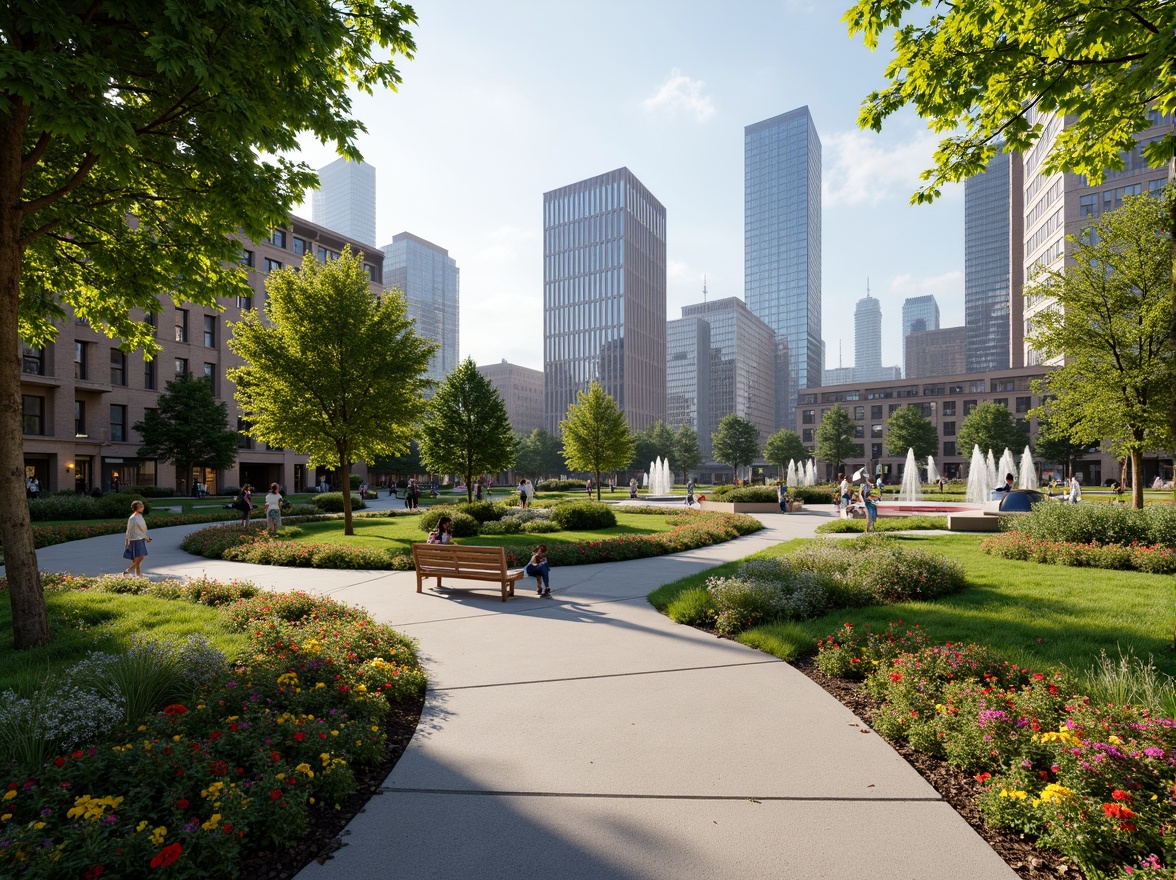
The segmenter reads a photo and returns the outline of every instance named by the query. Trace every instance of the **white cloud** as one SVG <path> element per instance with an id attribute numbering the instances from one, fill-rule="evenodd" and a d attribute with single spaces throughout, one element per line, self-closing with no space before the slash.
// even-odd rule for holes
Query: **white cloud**
<path id="1" fill-rule="evenodd" d="M 933 164 L 933 151 L 940 138 L 932 132 L 922 132 L 913 139 L 889 148 L 877 133 L 856 130 L 836 133 L 821 138 L 829 160 L 823 170 L 823 203 L 825 207 L 876 205 L 893 198 L 900 198 L 905 203 L 922 182 L 918 174 Z"/>
<path id="2" fill-rule="evenodd" d="M 673 68 L 664 83 L 648 98 L 642 104 L 647 113 L 655 113 L 660 112 L 672 116 L 682 112 L 693 115 L 696 121 L 703 122 L 715 113 L 715 107 L 710 97 L 704 94 L 704 81 L 692 79 L 681 73 L 678 68 Z"/>

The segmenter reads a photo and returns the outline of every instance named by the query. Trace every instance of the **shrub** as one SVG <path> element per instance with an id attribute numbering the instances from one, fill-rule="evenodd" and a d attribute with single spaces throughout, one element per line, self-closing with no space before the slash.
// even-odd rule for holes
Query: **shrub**
<path id="1" fill-rule="evenodd" d="M 488 501 L 474 501 L 472 502 L 461 502 L 451 506 L 458 511 L 470 515 L 481 524 L 499 520 L 504 516 L 507 508 L 503 505 Z"/>
<path id="2" fill-rule="evenodd" d="M 560 526 L 556 523 L 546 519 L 535 519 L 523 522 L 522 528 L 522 532 L 528 534 L 548 534 L 560 531 Z"/>
<path id="3" fill-rule="evenodd" d="M 349 474 L 348 479 L 348 485 L 352 492 L 357 491 L 364 480 L 362 476 L 358 474 Z"/>
<path id="4" fill-rule="evenodd" d="M 700 627 L 709 627 L 714 625 L 717 610 L 711 594 L 707 587 L 696 587 L 684 591 L 677 596 L 666 609 L 667 615 L 677 623 L 689 626 Z"/>
<path id="5" fill-rule="evenodd" d="M 548 520 L 550 517 L 550 508 L 532 508 L 510 507 L 503 506 L 503 519 L 507 518 L 516 520 L 521 523 L 525 523 L 535 520 Z"/>
<path id="6" fill-rule="evenodd" d="M 120 493 L 111 493 L 97 497 L 73 493 L 60 493 L 29 501 L 30 518 L 35 522 L 41 521 L 114 518 L 127 518 L 130 514 L 130 505 L 136 496 Z M 150 501 L 144 501 L 145 513 L 150 511 Z"/>
<path id="7" fill-rule="evenodd" d="M 1028 537 L 1051 542 L 1083 544 L 1156 545 L 1176 550 L 1176 507 L 1165 505 L 1150 505 L 1141 510 L 1124 506 L 1105 504 L 1040 504 L 1028 515 L 1001 519 L 1005 529 Z"/>
<path id="8" fill-rule="evenodd" d="M 524 522 L 516 518 L 511 517 L 495 521 L 490 521 L 482 523 L 479 529 L 479 535 L 499 535 L 518 534 L 523 532 Z"/>
<path id="9" fill-rule="evenodd" d="M 574 479 L 566 480 L 558 480 L 552 479 L 540 481 L 536 484 L 537 491 L 545 491 L 560 492 L 586 489 L 586 480 L 578 480 Z"/>
<path id="10" fill-rule="evenodd" d="M 240 486 L 227 485 L 220 488 L 217 494 L 219 496 L 224 496 L 235 497 L 240 494 Z"/>
<path id="11" fill-rule="evenodd" d="M 1122 546 L 1117 544 L 1077 543 L 1047 540 L 1032 537 L 1013 530 L 984 539 L 980 548 L 988 554 L 1008 559 L 1069 566 L 1138 571 L 1157 574 L 1176 574 L 1176 550 L 1161 546 L 1139 545 Z"/>
<path id="12" fill-rule="evenodd" d="M 771 584 L 739 577 L 712 577 L 707 579 L 706 586 L 716 611 L 715 628 L 718 633 L 724 635 L 734 635 L 758 624 L 781 617 L 784 611 L 780 592 Z"/>
<path id="13" fill-rule="evenodd" d="M 917 625 L 902 630 L 903 622 L 889 622 L 885 631 L 874 631 L 870 626 L 856 627 L 850 623 L 845 623 L 842 629 L 824 639 L 819 639 L 817 645 L 818 651 L 815 661 L 816 667 L 825 674 L 837 677 L 863 679 L 881 665 L 889 666 L 895 657 L 922 649 L 930 644 L 926 634 Z"/>
<path id="14" fill-rule="evenodd" d="M 446 515 L 451 521 L 451 533 L 453 537 L 458 538 L 473 537 L 479 534 L 480 524 L 473 516 L 460 510 L 457 505 L 439 505 L 427 509 L 421 516 L 419 525 L 422 531 L 427 534 L 435 529 L 441 517 Z"/>
<path id="15" fill-rule="evenodd" d="M 745 486 L 728 489 L 720 497 L 710 496 L 715 500 L 734 503 L 776 503 L 778 499 L 775 487 L 759 486 Z"/>
<path id="16" fill-rule="evenodd" d="M 803 486 L 801 487 L 789 487 L 789 492 L 793 499 L 811 504 L 824 503 L 833 503 L 835 487 L 825 486 Z"/>
<path id="17" fill-rule="evenodd" d="M 319 511 L 329 513 L 343 513 L 344 507 L 343 492 L 329 492 L 315 495 L 312 502 Z M 351 498 L 352 510 L 362 509 L 366 506 L 364 501 L 356 493 L 352 493 Z"/>
<path id="18" fill-rule="evenodd" d="M 610 507 L 602 502 L 588 501 L 563 502 L 552 509 L 551 518 L 561 529 L 569 531 L 583 531 L 603 529 L 616 526 L 616 516 Z"/>

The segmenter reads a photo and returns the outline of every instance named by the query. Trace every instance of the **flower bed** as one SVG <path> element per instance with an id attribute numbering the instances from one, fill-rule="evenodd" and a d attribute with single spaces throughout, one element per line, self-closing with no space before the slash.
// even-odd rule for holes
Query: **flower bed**
<path id="1" fill-rule="evenodd" d="M 1068 566 L 1137 571 L 1160 574 L 1176 574 L 1176 550 L 1160 545 L 1083 543 L 1045 539 L 1017 531 L 1009 531 L 986 538 L 980 545 L 986 553 L 1008 559 Z"/>
<path id="2" fill-rule="evenodd" d="M 392 702 L 420 692 L 425 681 L 411 642 L 363 613 L 333 601 L 303 594 L 244 596 L 250 587 L 238 584 L 238 597 L 223 605 L 227 624 L 251 635 L 249 661 L 225 669 L 185 699 L 90 742 L 74 744 L 41 767 L 6 765 L 0 845 L 0 874 L 30 878 L 148 876 L 165 868 L 169 876 L 236 877 L 241 858 L 251 851 L 288 849 L 303 835 L 313 811 L 331 811 L 354 788 L 354 768 L 379 762 L 384 744 L 382 721 Z M 189 600 L 226 600 L 235 590 L 205 582 L 202 587 L 172 586 Z M 102 588 L 94 579 L 74 578 L 53 588 Z"/>

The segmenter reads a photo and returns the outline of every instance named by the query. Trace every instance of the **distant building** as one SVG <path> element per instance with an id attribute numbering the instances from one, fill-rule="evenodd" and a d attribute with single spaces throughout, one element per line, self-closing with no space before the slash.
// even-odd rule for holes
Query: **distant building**
<path id="1" fill-rule="evenodd" d="M 374 248 L 376 239 L 376 169 L 367 163 L 351 161 L 342 157 L 319 169 L 320 187 L 312 196 L 312 218 L 315 223 L 335 231 L 363 245 L 365 252 Z"/>
<path id="2" fill-rule="evenodd" d="M 667 407 L 666 424 L 674 430 L 686 425 L 697 432 L 703 459 L 709 461 L 711 454 L 710 432 L 706 428 L 712 423 L 710 370 L 711 366 L 711 327 L 704 317 L 685 317 L 667 322 Z"/>
<path id="3" fill-rule="evenodd" d="M 837 367 L 823 370 L 822 386 L 848 384 L 854 381 L 854 367 Z"/>
<path id="4" fill-rule="evenodd" d="M 541 371 L 510 363 L 504 359 L 499 363 L 479 365 L 478 370 L 497 390 L 506 408 L 512 429 L 517 434 L 528 435 L 536 429 L 544 427 L 543 410 L 544 380 Z"/>
<path id="5" fill-rule="evenodd" d="M 429 378 L 440 384 L 458 365 L 460 277 L 458 266 L 447 250 L 408 232 L 394 235 L 392 243 L 383 248 L 385 286 L 399 289 L 406 295 L 407 315 L 416 322 L 417 333 L 438 343 L 439 348 L 430 359 L 427 372 Z"/>
<path id="6" fill-rule="evenodd" d="M 544 193 L 544 412 L 547 429 L 555 434 L 578 393 L 598 381 L 624 411 L 633 430 L 643 430 L 666 416 L 666 209 L 626 167 Z"/>
<path id="7" fill-rule="evenodd" d="M 907 350 L 906 340 L 910 333 L 932 330 L 938 330 L 940 326 L 940 314 L 938 305 L 933 294 L 904 299 L 902 311 L 903 339 L 903 365 L 904 371 L 909 370 L 906 362 Z"/>
<path id="8" fill-rule="evenodd" d="M 855 334 L 854 338 L 855 352 L 854 370 L 856 375 L 867 381 L 882 370 L 882 313 L 879 301 L 871 297 L 867 290 L 867 296 L 857 302 L 855 310 Z"/>
<path id="9" fill-rule="evenodd" d="M 911 379 L 955 375 L 976 372 L 965 368 L 967 331 L 964 326 L 910 333 L 906 339 L 906 378 Z"/>
<path id="10" fill-rule="evenodd" d="M 745 127 L 745 301 L 750 310 L 775 332 L 777 347 L 776 402 L 777 428 L 793 424 L 798 390 L 819 385 L 825 361 L 821 322 L 821 144 L 807 105 Z"/>

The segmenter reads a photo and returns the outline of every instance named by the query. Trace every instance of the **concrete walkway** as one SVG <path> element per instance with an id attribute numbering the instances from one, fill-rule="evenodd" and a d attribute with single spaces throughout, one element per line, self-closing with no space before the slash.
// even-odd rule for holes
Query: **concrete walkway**
<path id="1" fill-rule="evenodd" d="M 377 618 L 418 639 L 431 682 L 419 730 L 381 791 L 343 833 L 346 846 L 324 864 L 311 863 L 299 880 L 391 878 L 794 878 L 1015 878 L 1015 874 L 903 759 L 847 709 L 792 667 L 754 650 L 673 623 L 644 599 L 654 587 L 795 537 L 809 536 L 831 514 L 818 508 L 801 514 L 764 516 L 765 531 L 726 544 L 669 557 L 556 569 L 552 573 L 553 598 L 539 599 L 525 580 L 510 603 L 500 603 L 494 588 L 416 591 L 414 574 L 286 569 L 192 558 L 177 548 L 181 536 L 199 526 L 155 530 L 144 570 L 152 575 L 243 578 L 271 588 L 309 590 L 365 607 Z M 122 570 L 120 535 L 49 547 L 38 553 L 42 569 L 94 574 Z"/>

